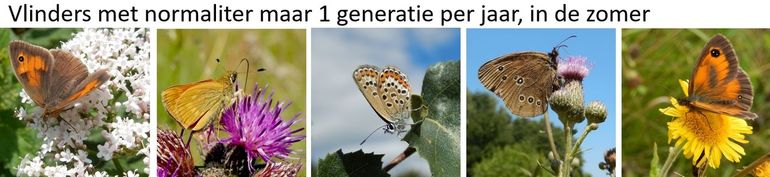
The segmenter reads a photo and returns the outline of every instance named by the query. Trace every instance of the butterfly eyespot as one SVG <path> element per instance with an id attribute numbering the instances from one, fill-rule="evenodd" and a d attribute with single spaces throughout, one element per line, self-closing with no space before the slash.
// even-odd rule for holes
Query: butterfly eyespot
<path id="1" fill-rule="evenodd" d="M 363 89 L 367 89 L 367 86 L 365 85 L 364 84 Z"/>
<path id="2" fill-rule="evenodd" d="M 737 99 L 738 98 L 739 99 L 743 99 L 743 96 L 742 95 L 738 95 Z"/>
<path id="3" fill-rule="evenodd" d="M 541 101 L 539 100 L 537 100 L 536 103 L 536 105 L 540 106 L 541 105 Z"/>
<path id="4" fill-rule="evenodd" d="M 386 105 L 387 107 L 391 107 L 394 106 L 390 103 L 387 103 Z"/>
<path id="5" fill-rule="evenodd" d="M 523 78 L 519 77 L 516 81 L 516 82 L 518 85 L 522 85 L 524 82 Z"/>
<path id="6" fill-rule="evenodd" d="M 411 99 L 410 98 L 408 95 L 406 98 L 407 101 Z"/>
<path id="7" fill-rule="evenodd" d="M 386 88 L 383 89 L 384 92 L 388 92 L 388 89 Z M 387 88 L 387 85 L 386 86 Z"/>
<path id="8" fill-rule="evenodd" d="M 401 90 L 401 92 L 402 94 L 406 94 L 406 90 L 404 89 L 405 90 Z"/>
<path id="9" fill-rule="evenodd" d="M 19 56 L 18 59 L 19 62 L 23 62 L 24 60 L 24 56 Z"/>
<path id="10" fill-rule="evenodd" d="M 712 49 L 710 52 L 711 56 L 714 57 L 718 57 L 722 54 L 721 53 L 718 49 Z"/>
<path id="11" fill-rule="evenodd" d="M 382 99 L 384 100 L 387 100 L 387 95 L 382 95 Z"/>
<path id="12" fill-rule="evenodd" d="M 377 96 L 377 92 L 372 92 L 372 94 L 373 96 Z"/>
<path id="13" fill-rule="evenodd" d="M 531 105 L 534 101 L 534 98 L 530 96 L 530 98 L 529 96 L 527 100 Z"/>
<path id="14" fill-rule="evenodd" d="M 507 80 L 507 76 L 502 76 L 502 78 L 500 78 L 504 81 Z"/>
<path id="15" fill-rule="evenodd" d="M 391 93 L 390 96 L 392 97 L 396 97 L 396 94 L 395 93 Z"/>
<path id="16" fill-rule="evenodd" d="M 520 102 L 523 102 L 525 100 L 525 96 L 522 94 L 521 96 L 520 94 L 518 98 Z"/>
<path id="17" fill-rule="evenodd" d="M 501 71 L 505 68 L 502 66 L 498 66 L 497 70 L 500 71 Z"/>

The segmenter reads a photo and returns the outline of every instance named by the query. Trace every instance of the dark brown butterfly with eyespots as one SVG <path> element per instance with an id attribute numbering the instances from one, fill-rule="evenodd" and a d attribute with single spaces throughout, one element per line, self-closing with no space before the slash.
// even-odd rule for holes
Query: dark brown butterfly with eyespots
<path id="1" fill-rule="evenodd" d="M 480 82 L 488 89 L 493 92 L 505 102 L 507 108 L 514 114 L 523 117 L 534 117 L 545 113 L 548 105 L 547 100 L 553 92 L 562 87 L 563 79 L 557 73 L 557 65 L 558 49 L 567 45 L 560 44 L 554 47 L 550 53 L 536 52 L 530 51 L 513 53 L 501 56 L 487 62 L 479 68 L 478 74 Z M 562 43 L 568 39 L 575 37 L 574 35 L 565 39 Z"/>

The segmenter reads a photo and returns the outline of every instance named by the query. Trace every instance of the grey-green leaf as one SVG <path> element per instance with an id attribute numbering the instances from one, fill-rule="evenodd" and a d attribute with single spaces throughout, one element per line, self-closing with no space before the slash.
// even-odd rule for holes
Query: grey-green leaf
<path id="1" fill-rule="evenodd" d="M 460 122 L 460 65 L 459 61 L 450 61 L 448 62 L 443 62 L 430 66 L 424 77 L 422 92 L 423 105 L 427 106 L 427 114 L 423 112 L 413 119 L 417 122 L 403 140 L 409 143 L 412 147 L 416 148 L 421 157 L 428 161 L 432 175 L 439 177 L 460 176 L 460 130 L 459 126 Z"/>

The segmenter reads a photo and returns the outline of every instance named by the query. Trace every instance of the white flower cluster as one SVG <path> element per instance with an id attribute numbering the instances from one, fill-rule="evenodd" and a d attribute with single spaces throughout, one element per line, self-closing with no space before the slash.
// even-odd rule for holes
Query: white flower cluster
<path id="1" fill-rule="evenodd" d="M 17 175 L 24 176 L 109 176 L 106 172 L 94 168 L 94 161 L 102 161 L 109 163 L 114 158 L 125 158 L 144 157 L 145 168 L 140 170 L 149 174 L 147 165 L 149 161 L 150 113 L 150 69 L 151 35 L 149 29 L 130 29 L 86 29 L 75 34 L 72 39 L 62 44 L 61 49 L 72 53 L 88 67 L 89 72 L 104 68 L 108 69 L 111 79 L 100 87 L 73 104 L 71 108 L 61 112 L 58 118 L 42 117 L 42 110 L 22 91 L 22 102 L 31 106 L 33 110 L 18 109 L 17 116 L 27 122 L 27 126 L 37 131 L 37 137 L 42 139 L 43 143 L 36 154 L 26 154 L 17 170 Z M 138 176 L 137 169 L 125 169 L 124 176 Z M 87 139 L 100 143 L 96 148 L 90 147 L 83 142 Z M 99 139 L 88 139 L 92 132 L 101 135 Z M 98 151 L 97 156 L 87 154 L 89 149 Z"/>

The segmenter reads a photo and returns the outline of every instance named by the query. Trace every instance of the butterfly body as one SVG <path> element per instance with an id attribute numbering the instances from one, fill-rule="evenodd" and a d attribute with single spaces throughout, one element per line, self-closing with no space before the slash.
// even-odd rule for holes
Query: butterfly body
<path id="1" fill-rule="evenodd" d="M 708 42 L 702 51 L 696 66 L 693 71 L 689 85 L 687 98 L 678 99 L 682 104 L 690 107 L 708 111 L 726 114 L 751 120 L 758 116 L 754 113 L 749 111 L 753 102 L 753 89 L 746 73 L 739 65 L 737 57 L 733 48 L 729 41 L 723 35 L 717 35 Z"/>
<path id="2" fill-rule="evenodd" d="M 13 67 L 17 80 L 21 83 L 22 87 L 29 97 L 40 107 L 44 109 L 44 115 L 48 116 L 57 117 L 59 113 L 73 103 L 97 89 L 110 78 L 107 69 L 100 69 L 89 74 L 87 67 L 76 57 L 71 53 L 57 49 L 50 50 L 21 41 L 15 40 L 9 44 L 10 52 L 10 60 Z"/>
<path id="3" fill-rule="evenodd" d="M 479 80 L 486 88 L 493 92 L 505 102 L 506 106 L 512 113 L 522 117 L 531 117 L 543 114 L 547 108 L 547 100 L 553 92 L 561 87 L 562 83 L 560 78 L 557 74 L 557 64 L 558 51 L 559 45 L 549 53 L 537 52 L 523 52 L 513 53 L 498 57 L 483 64 L 478 71 Z"/>
<path id="4" fill-rule="evenodd" d="M 186 129 L 197 131 L 205 128 L 220 117 L 224 108 L 234 103 L 235 99 L 235 93 L 237 90 L 235 83 L 237 79 L 237 73 L 231 71 L 230 74 L 219 78 L 172 86 L 162 92 L 162 101 L 168 113 L 181 125 Z"/>
<path id="5" fill-rule="evenodd" d="M 353 78 L 360 91 L 377 114 L 386 124 L 385 131 L 388 133 L 399 133 L 406 132 L 408 122 L 406 121 L 410 118 L 411 108 L 411 88 L 405 74 L 395 67 L 389 66 L 381 70 L 378 67 L 370 65 L 361 65 L 353 72 Z"/>

